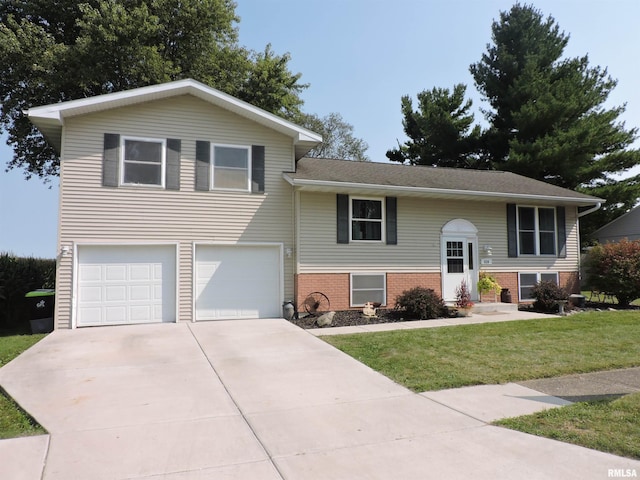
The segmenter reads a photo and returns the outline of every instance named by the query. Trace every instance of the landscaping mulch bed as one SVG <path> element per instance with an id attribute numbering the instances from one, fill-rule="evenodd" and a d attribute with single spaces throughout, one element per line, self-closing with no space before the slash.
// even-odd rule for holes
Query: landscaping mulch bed
<path id="1" fill-rule="evenodd" d="M 367 317 L 363 315 L 362 310 L 354 310 L 336 311 L 331 325 L 324 327 L 318 327 L 316 321 L 319 315 L 315 316 L 308 316 L 300 318 L 293 318 L 290 322 L 304 329 L 341 327 L 344 326 L 353 326 L 412 321 L 417 319 L 406 317 L 406 312 L 401 310 L 389 309 L 378 309 L 375 317 Z M 626 310 L 640 310 L 640 307 L 634 306 L 623 308 L 616 304 L 612 304 L 591 302 L 587 302 L 584 308 L 567 308 L 566 313 L 571 314 L 589 311 Z M 520 305 L 519 310 L 524 311 L 535 312 L 532 305 Z"/>
<path id="2" fill-rule="evenodd" d="M 415 320 L 411 318 L 406 318 L 406 313 L 402 311 L 398 311 L 393 309 L 378 309 L 375 317 L 368 317 L 364 316 L 361 310 L 356 310 L 336 311 L 333 320 L 332 325 L 324 328 L 365 325 L 385 323 L 390 323 Z M 316 322 L 317 316 L 308 316 L 303 318 L 294 318 L 290 322 L 304 329 L 319 328 Z"/>

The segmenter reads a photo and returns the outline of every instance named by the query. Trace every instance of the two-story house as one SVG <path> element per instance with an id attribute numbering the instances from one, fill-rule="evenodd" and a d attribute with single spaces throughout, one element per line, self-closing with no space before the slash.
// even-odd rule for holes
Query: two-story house
<path id="1" fill-rule="evenodd" d="M 286 299 L 301 305 L 309 292 L 322 291 L 330 300 L 332 310 L 355 308 L 370 300 L 391 307 L 397 294 L 418 284 L 432 288 L 450 300 L 457 285 L 466 279 L 475 297 L 479 270 L 490 272 L 521 301 L 529 301 L 528 293 L 536 281 L 550 279 L 575 291 L 578 287 L 579 256 L 578 217 L 598 207 L 603 200 L 510 173 L 409 166 L 303 157 L 322 140 L 317 134 L 193 80 L 185 80 L 29 109 L 28 116 L 60 154 L 60 191 L 56 309 L 56 328 L 136 323 L 279 317 Z"/>

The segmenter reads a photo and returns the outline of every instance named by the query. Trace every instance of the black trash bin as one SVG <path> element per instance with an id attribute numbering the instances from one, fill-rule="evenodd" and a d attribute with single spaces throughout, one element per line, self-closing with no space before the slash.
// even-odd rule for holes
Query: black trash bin
<path id="1" fill-rule="evenodd" d="M 29 317 L 32 333 L 48 333 L 53 331 L 53 323 L 55 299 L 55 291 L 51 289 L 41 289 L 29 292 L 25 296 L 28 303 Z"/>

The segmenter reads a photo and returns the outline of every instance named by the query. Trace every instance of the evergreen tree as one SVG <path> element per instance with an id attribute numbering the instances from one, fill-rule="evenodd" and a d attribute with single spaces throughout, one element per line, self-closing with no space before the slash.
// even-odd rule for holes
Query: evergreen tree
<path id="1" fill-rule="evenodd" d="M 476 86 L 492 108 L 486 114 L 490 127 L 484 136 L 485 148 L 490 152 L 493 167 L 518 173 L 564 187 L 603 197 L 609 200 L 600 215 L 585 217 L 585 233 L 593 230 L 596 221 L 608 221 L 634 206 L 640 194 L 637 179 L 618 181 L 612 175 L 621 173 L 640 163 L 640 151 L 631 147 L 637 136 L 637 128 L 628 129 L 617 119 L 625 111 L 625 105 L 607 109 L 604 104 L 617 83 L 603 67 L 590 67 L 588 57 L 561 58 L 570 37 L 561 32 L 552 16 L 544 19 L 542 13 L 532 6 L 517 4 L 508 12 L 502 12 L 499 20 L 492 24 L 492 40 L 481 60 L 470 67 Z"/>
<path id="2" fill-rule="evenodd" d="M 563 58 L 569 38 L 550 16 L 545 19 L 540 11 L 531 6 L 517 3 L 507 12 L 501 12 L 499 20 L 492 24 L 492 40 L 480 61 L 469 66 L 475 85 L 490 107 L 484 113 L 489 124 L 485 132 L 472 125 L 471 101 L 464 102 L 464 85 L 457 85 L 452 92 L 436 88 L 418 94 L 419 108 L 415 112 L 408 96 L 402 98 L 403 125 L 409 140 L 386 154 L 392 160 L 417 164 L 497 169 L 509 171 L 604 198 L 608 201 L 601 210 L 584 218 L 581 222 L 582 234 L 587 234 L 633 207 L 640 196 L 640 176 L 620 180 L 620 175 L 640 163 L 640 150 L 631 148 L 638 135 L 638 128 L 626 129 L 619 117 L 625 110 L 625 105 L 609 108 L 604 105 L 617 82 L 609 76 L 606 69 L 590 66 L 588 56 Z"/>
<path id="3" fill-rule="evenodd" d="M 394 149 L 389 150 L 386 155 L 390 160 L 415 165 L 427 165 L 447 167 L 482 168 L 483 162 L 479 150 L 480 126 L 472 127 L 474 116 L 471 112 L 472 100 L 465 100 L 466 86 L 462 84 L 456 84 L 452 92 L 443 88 L 435 88 L 417 93 L 418 109 L 414 111 L 412 99 L 407 95 L 402 97 L 403 128 L 410 140 Z"/>

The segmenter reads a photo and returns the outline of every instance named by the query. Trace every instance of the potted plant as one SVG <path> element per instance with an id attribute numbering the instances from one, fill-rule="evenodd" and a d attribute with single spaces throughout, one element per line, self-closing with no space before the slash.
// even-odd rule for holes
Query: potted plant
<path id="1" fill-rule="evenodd" d="M 477 283 L 477 287 L 480 294 L 488 293 L 492 291 L 494 292 L 494 302 L 497 302 L 497 295 L 501 292 L 502 288 L 498 283 L 494 277 L 485 272 L 480 272 L 479 279 Z"/>
<path id="2" fill-rule="evenodd" d="M 464 279 L 457 288 L 456 286 L 456 300 L 455 304 L 458 316 L 462 316 L 466 317 L 470 315 L 474 304 L 471 300 L 471 294 L 467 283 Z"/>

